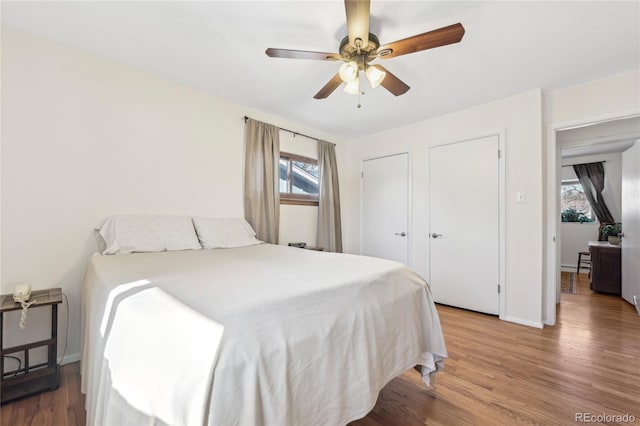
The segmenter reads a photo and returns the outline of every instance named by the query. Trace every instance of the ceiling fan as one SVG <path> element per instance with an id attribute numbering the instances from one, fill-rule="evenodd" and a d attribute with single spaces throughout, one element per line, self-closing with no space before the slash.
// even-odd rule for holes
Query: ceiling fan
<path id="1" fill-rule="evenodd" d="M 345 0 L 345 4 L 348 35 L 340 42 L 339 53 L 330 53 L 272 48 L 268 48 L 265 53 L 270 57 L 332 61 L 344 61 L 338 72 L 313 98 L 318 99 L 323 99 L 328 97 L 340 84 L 345 83 L 344 91 L 352 94 L 360 94 L 360 71 L 364 72 L 372 87 L 382 86 L 396 96 L 406 93 L 410 87 L 382 66 L 369 64 L 378 58 L 384 60 L 403 55 L 460 42 L 465 32 L 464 27 L 459 23 L 410 37 L 387 44 L 381 45 L 376 35 L 369 33 L 370 11 L 370 0 Z"/>

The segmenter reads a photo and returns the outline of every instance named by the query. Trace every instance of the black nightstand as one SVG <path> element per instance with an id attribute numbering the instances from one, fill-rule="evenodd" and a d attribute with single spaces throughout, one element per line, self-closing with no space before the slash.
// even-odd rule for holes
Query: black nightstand
<path id="1" fill-rule="evenodd" d="M 20 304 L 13 301 L 13 294 L 0 295 L 0 383 L 1 403 L 46 390 L 55 389 L 59 386 L 60 380 L 59 367 L 57 363 L 57 310 L 58 304 L 62 303 L 62 292 L 60 287 L 51 289 L 32 291 L 30 301 L 36 300 L 28 309 L 29 310 L 45 306 L 51 306 L 51 338 L 31 343 L 5 348 L 3 338 L 3 329 L 4 313 L 22 309 Z M 23 352 L 23 367 L 4 373 L 4 355 Z M 29 349 L 47 346 L 47 362 L 31 365 L 29 359 Z"/>
<path id="2" fill-rule="evenodd" d="M 288 246 L 292 247 L 299 248 L 316 251 L 324 251 L 324 247 L 310 246 L 306 245 L 306 243 L 302 242 L 291 242 L 293 243 L 288 243 Z"/>

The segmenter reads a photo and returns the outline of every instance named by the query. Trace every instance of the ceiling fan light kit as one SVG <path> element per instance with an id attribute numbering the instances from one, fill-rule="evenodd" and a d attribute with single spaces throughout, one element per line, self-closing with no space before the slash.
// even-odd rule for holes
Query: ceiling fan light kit
<path id="1" fill-rule="evenodd" d="M 349 94 L 359 94 L 360 92 L 359 84 L 360 80 L 357 76 L 353 81 L 345 83 L 343 90 L 345 92 Z"/>
<path id="2" fill-rule="evenodd" d="M 372 88 L 375 88 L 380 85 L 386 76 L 386 73 L 380 70 L 375 66 L 368 66 L 366 71 L 366 75 L 371 84 Z"/>
<path id="3" fill-rule="evenodd" d="M 358 64 L 354 61 L 349 61 L 341 65 L 339 69 L 339 74 L 343 82 L 348 83 L 352 82 L 358 78 Z"/>
<path id="4" fill-rule="evenodd" d="M 359 80 L 359 74 L 362 70 L 373 88 L 381 85 L 395 96 L 399 96 L 407 92 L 410 87 L 390 72 L 380 65 L 368 65 L 373 61 L 377 59 L 385 60 L 390 58 L 460 42 L 465 32 L 464 27 L 459 23 L 410 37 L 387 44 L 381 45 L 376 35 L 369 33 L 370 11 L 370 0 L 345 0 L 345 6 L 348 34 L 341 42 L 339 48 L 339 54 L 318 52 L 271 48 L 267 49 L 265 53 L 271 57 L 333 61 L 340 60 L 344 61 L 338 72 L 313 98 L 318 99 L 325 99 L 338 88 L 341 84 L 345 83 L 343 90 L 351 94 L 360 94 Z"/>

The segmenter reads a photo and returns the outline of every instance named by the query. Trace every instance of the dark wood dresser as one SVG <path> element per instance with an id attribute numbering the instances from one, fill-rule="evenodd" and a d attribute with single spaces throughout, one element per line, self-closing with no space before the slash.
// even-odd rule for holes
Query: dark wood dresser
<path id="1" fill-rule="evenodd" d="M 620 245 L 612 245 L 605 241 L 589 241 L 589 247 L 591 262 L 591 285 L 590 287 L 593 291 L 621 295 L 621 249 Z"/>

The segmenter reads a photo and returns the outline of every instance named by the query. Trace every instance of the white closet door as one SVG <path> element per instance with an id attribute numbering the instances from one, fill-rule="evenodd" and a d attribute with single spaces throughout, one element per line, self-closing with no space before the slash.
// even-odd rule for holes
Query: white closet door
<path id="1" fill-rule="evenodd" d="M 362 184 L 362 254 L 377 257 L 398 261 L 407 264 L 408 260 L 408 186 L 409 182 L 408 157 L 407 153 L 363 161 Z"/>
<path id="2" fill-rule="evenodd" d="M 430 258 L 430 283 L 435 302 L 491 314 L 499 314 L 499 258 L 500 254 L 499 215 L 499 140 L 497 135 L 431 148 L 429 152 Z"/>

